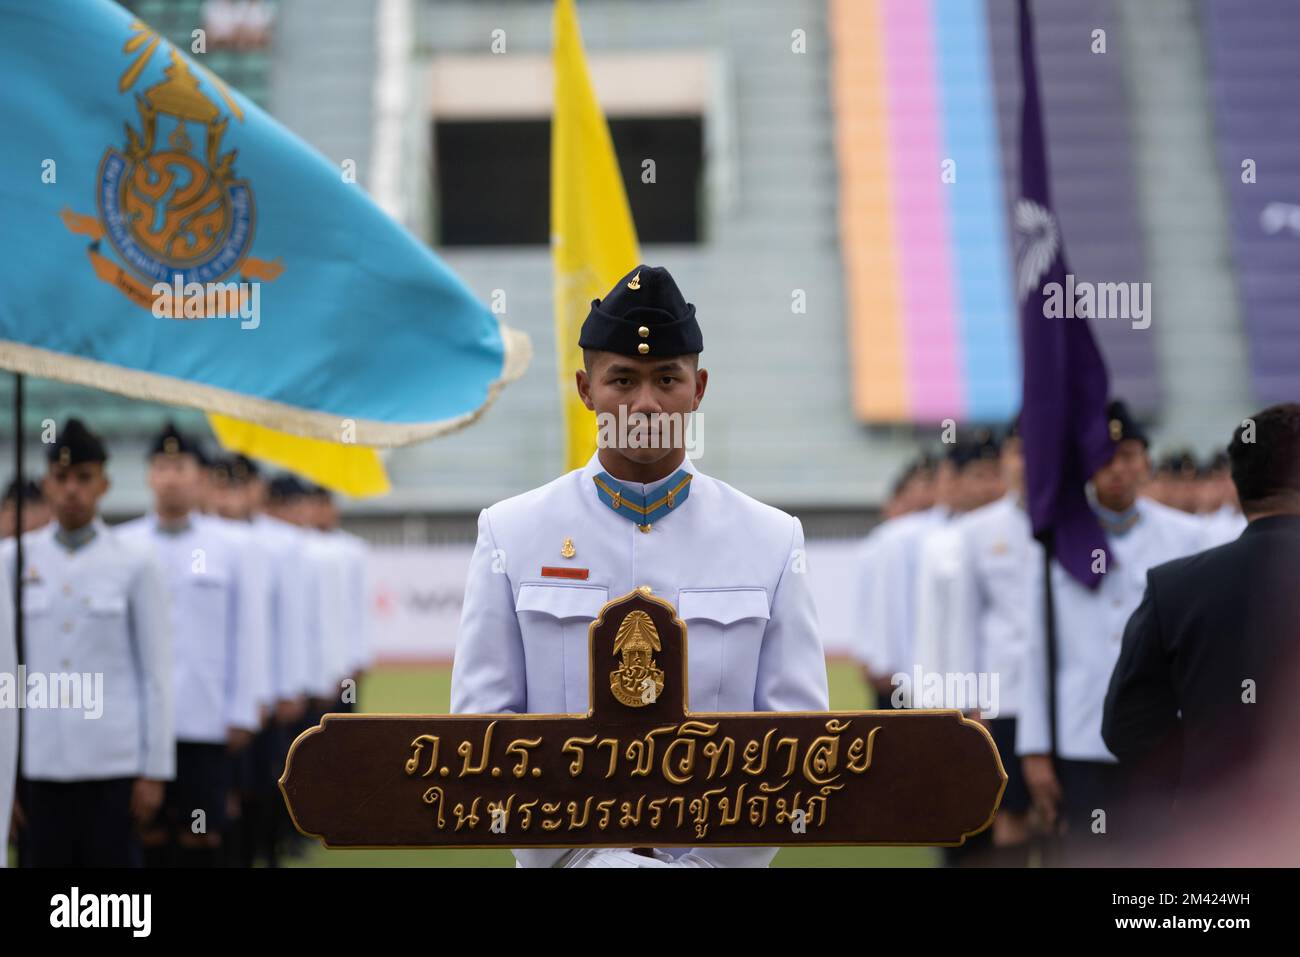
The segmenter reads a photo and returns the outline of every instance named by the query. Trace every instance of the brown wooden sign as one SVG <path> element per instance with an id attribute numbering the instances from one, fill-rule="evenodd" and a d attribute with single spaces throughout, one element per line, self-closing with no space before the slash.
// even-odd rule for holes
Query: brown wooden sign
<path id="1" fill-rule="evenodd" d="M 1007 779 L 993 739 L 980 724 L 953 710 L 823 712 L 690 713 L 687 705 L 687 629 L 668 602 L 641 589 L 606 604 L 589 629 L 591 708 L 587 715 L 327 715 L 292 744 L 280 785 L 297 829 L 331 847 L 493 847 L 958 844 L 990 825 Z"/>

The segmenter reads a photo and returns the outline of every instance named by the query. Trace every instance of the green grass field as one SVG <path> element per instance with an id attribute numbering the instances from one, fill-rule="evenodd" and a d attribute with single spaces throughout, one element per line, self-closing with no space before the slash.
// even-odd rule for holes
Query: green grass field
<path id="1" fill-rule="evenodd" d="M 408 667 L 378 669 L 368 676 L 361 690 L 361 701 L 365 711 L 407 713 L 447 713 L 450 700 L 450 667 Z M 513 867 L 515 861 L 508 851 L 482 850 L 329 850 L 313 844 L 306 855 L 293 861 L 293 866 L 350 867 Z M 940 863 L 937 848 L 819 848 L 782 848 L 772 866 L 799 867 L 929 867 Z M 860 709 L 874 706 L 851 663 L 839 662 L 829 665 L 831 708 L 836 709 Z"/>

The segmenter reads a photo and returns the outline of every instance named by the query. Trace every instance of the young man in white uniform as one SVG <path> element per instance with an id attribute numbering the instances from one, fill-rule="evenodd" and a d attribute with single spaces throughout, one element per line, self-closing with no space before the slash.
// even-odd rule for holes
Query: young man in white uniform
<path id="1" fill-rule="evenodd" d="M 492 506 L 479 515 L 477 544 L 471 561 L 452 677 L 453 713 L 585 713 L 589 707 L 588 627 L 605 603 L 644 585 L 674 605 L 687 626 L 690 711 L 822 711 L 829 707 L 826 667 L 812 595 L 807 582 L 800 521 L 707 475 L 651 426 L 630 443 L 603 443 L 586 465 L 543 486 Z M 699 407 L 709 378 L 697 365 L 703 339 L 694 312 L 665 268 L 641 266 L 624 276 L 605 298 L 594 300 L 579 340 L 587 367 L 576 372 L 576 386 L 586 406 L 599 416 L 665 413 L 689 414 Z M 522 849 L 514 851 L 519 866 L 768 866 L 776 848 Z"/>

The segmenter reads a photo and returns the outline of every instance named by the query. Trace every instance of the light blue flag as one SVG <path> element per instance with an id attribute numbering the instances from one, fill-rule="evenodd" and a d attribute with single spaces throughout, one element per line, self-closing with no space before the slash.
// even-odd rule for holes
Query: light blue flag
<path id="1" fill-rule="evenodd" d="M 404 444 L 444 433 L 473 421 L 506 383 L 520 377 L 531 355 L 528 337 L 503 325 L 431 251 L 389 218 L 337 168 L 130 14 L 107 0 L 0 0 L 0 367 L 167 403 L 194 406 L 308 436 L 378 446 Z"/>

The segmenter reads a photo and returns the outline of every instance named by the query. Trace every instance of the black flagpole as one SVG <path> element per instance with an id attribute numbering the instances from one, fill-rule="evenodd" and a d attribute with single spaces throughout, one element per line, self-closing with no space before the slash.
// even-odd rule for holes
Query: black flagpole
<path id="1" fill-rule="evenodd" d="M 25 490 L 24 485 L 24 374 L 15 372 L 13 406 L 15 442 L 15 558 L 13 578 L 14 634 L 17 668 L 15 677 L 19 699 L 17 703 L 17 735 L 14 798 L 15 806 L 20 806 L 25 796 L 22 792 L 22 749 L 26 682 L 24 674 L 25 650 L 25 629 L 23 597 L 23 532 Z M 8 832 L 9 821 L 2 821 L 0 825 Z"/>
<path id="2" fill-rule="evenodd" d="M 1046 651 L 1047 703 L 1049 731 L 1049 748 L 1048 759 L 1055 771 L 1057 767 L 1058 732 L 1057 699 L 1057 664 L 1058 652 L 1052 578 L 1052 562 L 1053 548 L 1052 533 L 1048 532 L 1043 541 L 1043 570 L 1044 628 Z M 1045 866 L 1055 866 L 1055 858 L 1059 848 L 1056 840 L 1050 834 L 1043 845 Z M 1060 810 L 1058 807 L 1058 827 Z"/>
<path id="3" fill-rule="evenodd" d="M 14 377 L 14 400 L 13 404 L 15 435 L 15 471 L 16 475 L 15 518 L 14 618 L 14 629 L 17 663 L 20 669 L 24 662 L 24 627 L 22 579 L 23 571 L 23 510 L 25 493 L 24 482 L 24 375 L 17 372 Z M 21 729 L 21 708 L 19 708 L 20 724 Z M 26 694 L 24 688 L 20 693 Z"/>

